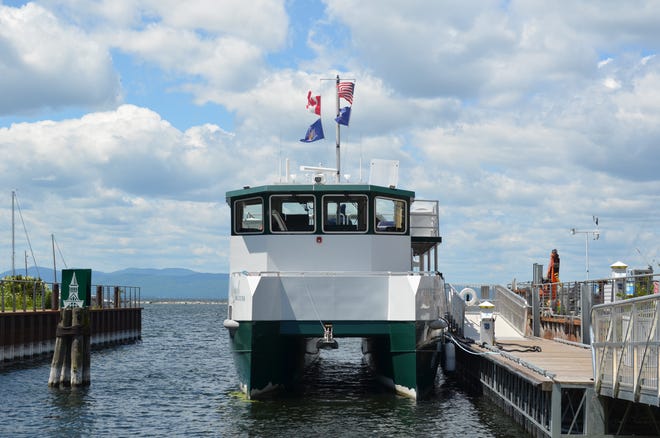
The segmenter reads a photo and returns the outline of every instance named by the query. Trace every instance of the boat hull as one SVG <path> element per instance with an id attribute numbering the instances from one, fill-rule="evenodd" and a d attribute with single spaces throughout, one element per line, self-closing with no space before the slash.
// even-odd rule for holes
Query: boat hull
<path id="1" fill-rule="evenodd" d="M 318 357 L 317 341 L 321 330 L 319 321 L 240 321 L 238 328 L 230 332 L 234 358 L 242 390 L 248 398 L 261 398 L 274 391 L 293 388 L 305 367 Z M 332 323 L 335 338 L 350 337 L 362 337 L 364 360 L 375 372 L 381 382 L 398 393 L 414 399 L 423 398 L 433 391 L 438 362 L 438 343 L 430 339 L 427 324 L 411 321 L 337 321 Z"/>

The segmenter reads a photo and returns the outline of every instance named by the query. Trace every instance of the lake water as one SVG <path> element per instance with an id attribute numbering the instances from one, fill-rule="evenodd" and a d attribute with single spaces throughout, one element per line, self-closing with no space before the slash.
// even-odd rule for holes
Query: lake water
<path id="1" fill-rule="evenodd" d="M 238 393 L 238 382 L 229 350 L 228 336 L 222 322 L 226 316 L 226 304 L 146 304 L 143 313 L 142 342 L 94 351 L 92 355 L 91 386 L 83 389 L 54 389 L 47 386 L 51 361 L 46 359 L 18 366 L 0 368 L 0 385 L 2 396 L 0 411 L 0 436 L 262 436 L 267 437 L 344 436 L 525 437 L 526 433 L 485 398 L 467 394 L 456 382 L 439 372 L 435 394 L 431 399 L 417 403 L 384 390 L 362 364 L 359 339 L 339 339 L 340 349 L 322 352 L 321 359 L 306 373 L 298 391 L 265 401 L 248 401 Z"/>

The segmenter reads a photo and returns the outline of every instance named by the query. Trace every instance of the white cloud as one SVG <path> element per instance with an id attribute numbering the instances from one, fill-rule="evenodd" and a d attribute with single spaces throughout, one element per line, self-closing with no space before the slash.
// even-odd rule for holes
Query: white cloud
<path id="1" fill-rule="evenodd" d="M 0 5 L 0 96 L 0 115 L 23 113 L 31 113 L 44 108 L 60 108 L 72 106 L 84 106 L 94 108 L 106 107 L 115 103 L 120 93 L 118 77 L 114 71 L 108 51 L 89 38 L 78 28 L 63 24 L 51 13 L 32 2 L 21 8 L 13 8 Z"/>
<path id="2" fill-rule="evenodd" d="M 442 269 L 450 281 L 499 281 L 530 278 L 532 262 L 546 263 L 551 249 L 558 248 L 562 257 L 562 279 L 584 276 L 584 240 L 569 235 L 569 228 L 589 226 L 594 213 L 601 218 L 602 238 L 592 247 L 592 273 L 607 275 L 607 265 L 620 258 L 632 265 L 640 260 L 635 247 L 649 260 L 660 257 L 657 165 L 660 118 L 660 64 L 655 56 L 660 47 L 657 4 L 643 1 L 634 7 L 616 2 L 568 4 L 532 1 L 436 3 L 410 1 L 403 9 L 398 2 L 328 0 L 320 16 L 289 17 L 286 12 L 303 9 L 302 3 L 268 2 L 78 1 L 49 1 L 19 9 L 0 7 L 2 17 L 19 16 L 41 26 L 0 38 L 0 51 L 23 61 L 14 64 L 0 61 L 0 86 L 33 87 L 35 103 L 25 104 L 16 95 L 8 114 L 16 114 L 20 106 L 99 105 L 105 99 L 76 97 L 87 84 L 101 81 L 100 96 L 116 96 L 118 88 L 107 53 L 120 51 L 138 67 L 152 68 L 169 87 L 161 93 L 186 90 L 196 104 L 213 103 L 232 115 L 232 130 L 217 123 L 212 109 L 182 131 L 147 104 L 129 104 L 59 121 L 40 121 L 0 127 L 0 187 L 18 187 L 34 228 L 51 227 L 70 249 L 74 236 L 84 236 L 95 249 L 90 261 L 119 268 L 134 265 L 203 267 L 216 271 L 226 270 L 228 209 L 223 205 L 225 190 L 275 181 L 287 157 L 295 174 L 300 164 L 334 166 L 333 114 L 334 83 L 320 80 L 338 74 L 357 79 L 351 126 L 342 130 L 342 169 L 356 181 L 371 157 L 400 160 L 400 187 L 417 190 L 418 197 L 441 200 Z M 323 94 L 326 141 L 306 145 L 298 141 L 315 118 L 303 110 L 308 88 Z M 39 81 L 60 85 L 67 72 L 88 72 L 81 90 L 59 86 L 57 97 Z M 24 48 L 19 37 L 44 42 L 44 49 Z M 38 207 L 51 212 L 47 220 L 37 214 Z M 130 84 L 130 70 L 122 70 L 123 80 Z M 283 64 L 271 61 L 276 56 L 287 58 Z M 71 57 L 75 53 L 86 53 L 84 60 Z M 46 41 L 47 30 L 58 37 Z"/>

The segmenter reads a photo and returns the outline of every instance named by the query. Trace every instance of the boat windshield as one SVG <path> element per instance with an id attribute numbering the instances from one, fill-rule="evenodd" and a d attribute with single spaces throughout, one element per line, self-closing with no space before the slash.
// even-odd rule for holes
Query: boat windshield
<path id="1" fill-rule="evenodd" d="M 367 213 L 368 197 L 365 195 L 327 195 L 323 197 L 323 229 L 327 232 L 367 232 Z"/>
<path id="2" fill-rule="evenodd" d="M 375 216 L 376 226 L 375 228 L 377 233 L 405 233 L 406 229 L 406 220 L 407 214 L 406 207 L 407 205 L 404 201 L 396 199 L 380 197 L 376 197 L 375 208 Z"/>
<path id="3" fill-rule="evenodd" d="M 236 201 L 234 205 L 234 211 L 235 217 L 234 221 L 236 230 L 235 231 L 239 233 L 259 233 L 263 232 L 263 200 L 260 198 L 251 198 L 243 200 Z"/>
<path id="4" fill-rule="evenodd" d="M 315 228 L 314 213 L 314 197 L 311 195 L 274 195 L 270 197 L 271 225 L 272 232 L 314 232 Z"/>

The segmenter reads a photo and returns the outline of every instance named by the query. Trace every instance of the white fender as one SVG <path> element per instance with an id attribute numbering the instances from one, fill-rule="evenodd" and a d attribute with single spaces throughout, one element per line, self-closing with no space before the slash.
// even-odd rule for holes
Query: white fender
<path id="1" fill-rule="evenodd" d="M 450 341 L 444 344 L 445 364 L 444 368 L 446 372 L 447 371 L 451 372 L 456 370 L 455 345 Z"/>

